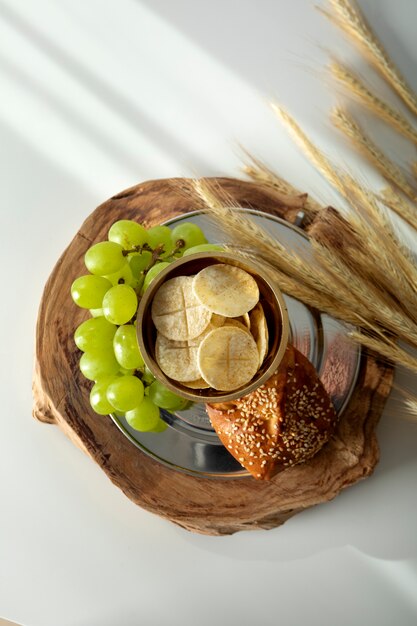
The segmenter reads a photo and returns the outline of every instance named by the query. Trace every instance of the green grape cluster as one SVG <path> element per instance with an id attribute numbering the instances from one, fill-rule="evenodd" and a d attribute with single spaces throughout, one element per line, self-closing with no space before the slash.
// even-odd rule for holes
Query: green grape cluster
<path id="1" fill-rule="evenodd" d="M 108 233 L 108 240 L 93 245 L 85 254 L 85 264 L 89 273 L 79 277 L 72 283 L 71 294 L 74 301 L 81 308 L 88 309 L 92 317 L 83 322 L 75 331 L 74 338 L 76 345 L 83 353 L 80 359 L 80 370 L 86 378 L 94 383 L 90 395 L 90 403 L 94 411 L 101 416 L 113 413 L 124 416 L 131 427 L 140 431 L 162 432 L 167 424 L 160 418 L 160 409 L 174 411 L 186 408 L 187 402 L 172 392 L 156 379 L 146 367 L 138 346 L 136 330 L 138 301 L 159 272 L 180 256 L 208 250 L 222 250 L 219 246 L 208 243 L 201 229 L 193 223 L 182 223 L 172 229 L 166 226 L 157 226 L 147 229 L 133 220 L 120 220 L 112 225 Z"/>

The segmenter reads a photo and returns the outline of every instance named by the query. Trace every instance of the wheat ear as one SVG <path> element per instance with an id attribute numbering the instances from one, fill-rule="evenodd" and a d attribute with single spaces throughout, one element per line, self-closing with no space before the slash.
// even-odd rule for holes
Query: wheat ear
<path id="1" fill-rule="evenodd" d="M 350 96 L 354 97 L 371 111 L 396 129 L 397 131 L 417 145 L 417 131 L 399 110 L 394 108 L 373 93 L 357 75 L 345 65 L 337 61 L 333 61 L 329 67 L 331 74 L 335 78 L 345 87 L 346 91 Z"/>
<path id="2" fill-rule="evenodd" d="M 372 284 L 362 282 L 352 269 L 337 258 L 331 257 L 331 251 L 318 244 L 314 245 L 316 263 L 311 264 L 311 259 L 305 259 L 292 251 L 288 251 L 262 228 L 239 211 L 233 202 L 228 206 L 228 198 L 218 197 L 209 180 L 195 181 L 194 188 L 199 200 L 203 200 L 207 206 L 208 214 L 213 216 L 234 243 L 233 249 L 237 254 L 250 257 L 262 263 L 264 271 L 271 275 L 283 290 L 306 303 L 363 329 L 363 337 L 358 335 L 357 340 L 364 345 L 369 345 L 369 332 L 374 342 L 381 342 L 380 353 L 392 360 L 417 371 L 417 359 L 413 359 L 406 351 L 403 355 L 386 335 L 386 330 L 397 333 L 412 345 L 417 345 L 417 328 L 389 297 Z"/>
<path id="3" fill-rule="evenodd" d="M 351 203 L 364 213 L 350 211 L 345 213 L 345 218 L 362 241 L 363 252 L 368 255 L 370 262 L 377 263 L 385 274 L 391 289 L 399 302 L 405 302 L 407 310 L 414 311 L 416 307 L 417 273 L 417 268 L 408 251 L 399 239 L 393 229 L 390 221 L 379 205 L 374 195 L 363 187 L 351 176 L 335 168 L 316 146 L 309 139 L 290 115 L 277 105 L 273 105 L 274 109 L 297 142 L 313 163 L 334 187 Z"/>
<path id="4" fill-rule="evenodd" d="M 322 208 L 320 204 L 308 194 L 297 189 L 270 169 L 266 164 L 244 149 L 244 154 L 247 162 L 243 167 L 243 171 L 255 182 L 281 195 L 299 198 L 299 208 L 314 214 L 318 213 Z"/>
<path id="5" fill-rule="evenodd" d="M 348 0 L 328 0 L 333 10 L 334 11 L 328 11 L 320 7 L 319 10 L 335 23 L 351 37 L 360 46 L 376 69 L 380 72 L 385 79 L 399 95 L 413 113 L 417 115 L 417 98 L 414 92 L 393 62 L 366 20 L 356 3 Z"/>
<path id="6" fill-rule="evenodd" d="M 417 206 L 411 203 L 397 193 L 390 186 L 381 191 L 378 197 L 383 204 L 392 210 L 408 223 L 417 231 Z"/>
<path id="7" fill-rule="evenodd" d="M 417 192 L 409 183 L 399 167 L 395 165 L 371 139 L 358 123 L 344 110 L 340 108 L 335 108 L 332 113 L 332 120 L 335 126 L 352 141 L 353 145 L 369 159 L 383 176 L 395 185 L 412 200 L 417 200 Z"/>

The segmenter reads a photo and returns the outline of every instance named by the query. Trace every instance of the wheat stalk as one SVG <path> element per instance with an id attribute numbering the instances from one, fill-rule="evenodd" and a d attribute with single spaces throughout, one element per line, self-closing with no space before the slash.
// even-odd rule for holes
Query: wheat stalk
<path id="1" fill-rule="evenodd" d="M 417 285 L 417 268 L 405 247 L 396 235 L 391 224 L 379 206 L 374 195 L 363 187 L 350 175 L 335 168 L 308 138 L 292 117 L 281 108 L 274 104 L 273 109 L 279 116 L 302 149 L 329 181 L 350 203 L 355 205 L 362 213 L 350 211 L 345 214 L 345 218 L 360 238 L 364 254 L 368 257 L 368 264 L 372 263 L 374 268 L 380 266 L 382 272 L 386 275 L 385 283 L 393 292 L 399 302 L 404 302 L 408 312 L 416 310 L 415 300 Z"/>
<path id="2" fill-rule="evenodd" d="M 235 209 L 239 208 L 231 198 L 224 194 L 222 190 L 206 179 L 202 179 L 194 181 L 194 189 L 198 198 L 204 202 L 208 210 L 208 215 L 215 219 L 233 243 L 228 246 L 233 252 L 261 261 L 265 270 L 275 274 L 275 279 L 279 279 L 280 288 L 292 296 L 305 302 L 316 308 L 330 309 L 335 316 L 340 317 L 344 311 L 342 298 L 340 294 L 335 294 L 334 285 L 329 284 L 327 275 L 322 273 L 319 267 L 313 267 L 311 261 L 307 261 L 293 251 L 287 249 L 278 241 L 251 219 Z M 348 321 L 355 324 L 358 322 L 358 316 L 353 312 Z"/>
<path id="3" fill-rule="evenodd" d="M 393 252 L 397 257 L 399 252 L 404 253 L 404 247 L 396 236 L 392 229 L 378 207 L 375 196 L 363 187 L 350 175 L 337 169 L 309 139 L 291 116 L 282 108 L 272 102 L 272 108 L 282 121 L 293 137 L 316 167 L 344 198 L 351 203 L 353 195 L 371 221 L 371 225 L 357 213 L 349 212 L 345 214 L 345 218 L 349 220 L 361 236 L 364 244 L 374 245 L 370 250 L 371 258 L 377 255 L 382 243 L 378 234 L 381 229 L 374 226 L 384 227 L 394 244 Z"/>
<path id="4" fill-rule="evenodd" d="M 408 399 L 404 401 L 405 405 L 413 419 L 417 419 L 417 399 Z"/>
<path id="5" fill-rule="evenodd" d="M 274 109 L 306 153 L 317 167 L 345 198 L 361 207 L 365 214 L 366 220 L 357 213 L 350 212 L 346 217 L 353 228 L 359 235 L 369 264 L 377 268 L 380 264 L 382 270 L 386 275 L 383 284 L 393 293 L 393 297 L 399 302 L 404 302 L 406 311 L 411 315 L 415 317 L 416 303 L 417 269 L 393 230 L 391 224 L 378 205 L 373 195 L 357 184 L 353 178 L 345 173 L 340 173 L 323 155 L 306 136 L 293 119 L 280 107 L 273 105 Z M 366 261 L 362 256 L 360 260 L 361 266 L 357 267 L 358 259 L 353 263 L 358 270 L 364 272 L 366 265 Z"/>
<path id="6" fill-rule="evenodd" d="M 312 214 L 318 213 L 321 209 L 321 205 L 308 194 L 300 191 L 270 169 L 267 165 L 245 150 L 243 151 L 249 163 L 244 165 L 243 170 L 252 180 L 263 187 L 265 187 L 280 195 L 284 194 L 286 196 L 294 197 L 299 199 L 299 208 Z"/>
<path id="7" fill-rule="evenodd" d="M 312 245 L 315 252 L 315 260 L 325 270 L 337 292 L 339 297 L 343 293 L 343 300 L 363 319 L 373 319 L 382 327 L 399 336 L 411 344 L 417 347 L 417 324 L 391 294 L 391 290 L 381 289 L 381 284 L 376 281 L 369 280 L 369 271 L 364 268 L 363 264 L 358 264 L 357 260 L 343 259 L 327 241 L 319 243 L 313 240 Z M 416 304 L 416 298 L 414 298 L 414 308 Z"/>
<path id="8" fill-rule="evenodd" d="M 321 173 L 325 176 L 334 187 L 339 190 L 341 183 L 341 177 L 337 171 L 333 168 L 329 162 L 308 138 L 295 121 L 284 109 L 272 101 L 270 105 L 275 114 L 280 118 L 295 140 L 301 146 L 303 150 Z"/>
<path id="9" fill-rule="evenodd" d="M 417 398 L 416 397 L 412 398 L 408 398 L 402 402 L 405 409 L 407 419 L 408 419 L 412 421 L 416 421 L 417 419 Z"/>
<path id="10" fill-rule="evenodd" d="M 239 254 L 262 262 L 263 269 L 277 282 L 282 290 L 307 304 L 363 329 L 356 339 L 363 345 L 369 346 L 371 340 L 381 344 L 379 352 L 391 360 L 417 371 L 417 360 L 404 351 L 400 351 L 392 340 L 385 336 L 387 331 L 395 332 L 406 341 L 417 346 L 417 328 L 397 307 L 389 308 L 387 297 L 375 288 L 365 284 L 352 272 L 350 267 L 331 255 L 331 251 L 316 243 L 314 263 L 286 249 L 257 224 L 236 210 L 236 204 L 225 197 L 219 196 L 208 181 L 200 180 L 194 182 L 194 189 L 199 199 L 204 201 L 209 212 L 234 242 L 233 249 Z M 374 336 L 369 338 L 370 332 Z"/>
<path id="11" fill-rule="evenodd" d="M 219 186 L 206 179 L 195 180 L 193 184 L 195 194 L 210 210 L 210 215 L 218 220 L 231 240 L 238 241 L 240 246 L 246 246 L 249 250 L 253 249 L 254 241 L 258 244 L 257 254 L 262 249 L 262 257 L 267 263 L 271 257 L 278 254 L 280 261 L 279 269 L 292 278 L 296 278 L 307 284 L 314 285 L 324 294 L 333 297 L 334 295 L 326 283 L 325 277 L 321 276 L 319 272 L 308 264 L 298 255 L 294 251 L 290 251 L 252 220 L 236 210 L 238 206 L 231 197 L 226 194 Z"/>
<path id="12" fill-rule="evenodd" d="M 371 196 L 368 204 L 363 210 L 368 213 L 369 222 L 354 214 L 350 215 L 347 221 L 330 208 L 321 213 L 321 227 L 317 235 L 313 226 L 311 236 L 317 238 L 331 249 L 333 254 L 337 255 L 355 271 L 364 285 L 378 285 L 383 295 L 390 295 L 389 307 L 400 307 L 413 323 L 417 323 L 416 297 L 417 283 L 417 270 L 416 266 L 401 245 L 397 246 L 396 239 L 391 236 L 391 225 L 385 226 L 385 222 L 379 216 L 381 212 Z M 333 233 L 344 233 L 343 246 L 338 246 Z M 372 211 L 376 211 L 376 218 Z M 352 199 L 356 197 L 353 192 Z M 363 207 L 363 203 L 357 206 Z"/>
<path id="13" fill-rule="evenodd" d="M 417 230 L 417 207 L 413 205 L 394 191 L 392 188 L 388 187 L 381 192 L 378 197 L 382 203 L 396 213 L 416 230 Z"/>
<path id="14" fill-rule="evenodd" d="M 415 421 L 417 420 L 417 397 L 411 394 L 402 402 L 402 406 L 405 410 L 405 415 L 408 420 Z"/>
<path id="15" fill-rule="evenodd" d="M 348 218 L 350 222 L 361 236 L 364 247 L 370 259 L 375 258 L 390 282 L 390 289 L 398 289 L 397 297 L 400 302 L 408 295 L 413 303 L 417 289 L 417 268 L 415 260 L 401 239 L 394 230 L 392 222 L 379 202 L 379 196 L 360 185 L 352 179 L 348 179 L 351 184 L 346 188 L 345 197 L 350 197 L 354 205 L 356 204 L 360 212 L 350 212 Z"/>
<path id="16" fill-rule="evenodd" d="M 262 270 L 269 278 L 274 283 L 285 293 L 317 310 L 324 310 L 334 317 L 353 325 L 357 325 L 361 319 L 358 315 L 351 311 L 346 311 L 342 306 L 341 301 L 303 283 L 300 279 L 294 278 L 282 271 L 275 265 L 266 260 L 258 251 L 254 249 L 252 243 L 252 248 L 242 249 L 243 247 L 231 245 L 227 246 L 228 250 L 240 256 L 262 264 Z M 219 223 L 222 224 L 224 220 L 219 219 Z"/>
<path id="17" fill-rule="evenodd" d="M 379 339 L 366 334 L 358 330 L 349 332 L 351 339 L 372 351 L 376 352 L 387 359 L 387 360 L 401 365 L 413 372 L 417 373 L 417 359 L 408 352 L 400 347 L 393 341 L 386 337 L 383 339 Z"/>
<path id="18" fill-rule="evenodd" d="M 358 76 L 345 65 L 337 61 L 333 61 L 329 67 L 331 74 L 345 87 L 346 91 L 349 95 L 354 97 L 362 104 L 382 119 L 387 122 L 403 135 L 417 145 L 417 131 L 410 123 L 400 111 L 392 107 L 373 93 Z"/>
<path id="19" fill-rule="evenodd" d="M 413 91 L 390 58 L 388 54 L 370 27 L 356 3 L 348 0 L 328 0 L 334 12 L 329 12 L 319 7 L 319 10 L 335 23 L 358 43 L 376 69 L 378 70 L 385 79 L 399 95 L 413 113 L 417 115 L 417 98 Z"/>
<path id="20" fill-rule="evenodd" d="M 410 199 L 417 200 L 417 193 L 409 183 L 399 167 L 396 166 L 370 138 L 356 121 L 347 112 L 340 108 L 335 108 L 332 114 L 332 120 L 335 126 L 340 130 L 351 140 L 355 147 L 361 151 L 375 166 L 382 175 L 402 190 Z"/>
<path id="21" fill-rule="evenodd" d="M 296 122 L 293 117 L 289 115 L 287 111 L 274 102 L 270 102 L 270 106 L 277 116 L 283 123 L 293 138 L 317 169 L 340 194 L 348 200 L 350 199 L 349 190 L 357 185 L 353 177 L 346 173 L 341 171 L 333 165 L 330 162 L 324 155 L 311 141 Z"/>

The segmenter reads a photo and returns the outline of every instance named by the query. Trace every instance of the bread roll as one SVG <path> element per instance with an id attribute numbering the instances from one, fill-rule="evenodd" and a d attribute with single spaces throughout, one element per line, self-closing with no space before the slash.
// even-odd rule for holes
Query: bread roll
<path id="1" fill-rule="evenodd" d="M 277 371 L 268 381 L 253 392 L 237 400 L 227 403 L 207 405 L 207 411 L 212 424 L 222 443 L 235 458 L 257 479 L 269 480 L 275 473 L 288 467 L 305 461 L 315 455 L 328 440 L 335 428 L 337 417 L 334 407 L 313 366 L 298 350 L 289 345 Z"/>

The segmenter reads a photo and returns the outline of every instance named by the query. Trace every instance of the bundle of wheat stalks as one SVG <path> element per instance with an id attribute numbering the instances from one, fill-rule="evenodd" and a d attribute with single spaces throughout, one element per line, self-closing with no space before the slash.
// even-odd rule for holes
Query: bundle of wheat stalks
<path id="1" fill-rule="evenodd" d="M 391 218 L 391 211 L 395 211 L 417 235 L 416 191 L 403 174 L 365 133 L 360 125 L 342 108 L 333 113 L 333 121 L 373 163 L 391 185 L 380 192 L 371 191 L 348 173 L 334 166 L 306 136 L 292 117 L 276 104 L 271 104 L 274 110 L 318 169 L 348 202 L 348 210 L 323 207 L 313 199 L 306 197 L 253 156 L 246 154 L 245 171 L 254 182 L 270 195 L 303 196 L 303 211 L 313 217 L 319 214 L 322 227 L 317 235 L 311 230 L 311 242 L 314 254 L 314 263 L 292 250 L 288 250 L 248 217 L 237 211 L 234 201 L 211 182 L 204 179 L 195 181 L 193 190 L 216 221 L 228 235 L 230 246 L 241 254 L 261 261 L 271 278 L 276 281 L 284 292 L 353 326 L 352 339 L 389 361 L 417 373 L 417 265 L 415 256 L 399 234 Z M 362 46 L 373 63 L 413 112 L 417 114 L 417 99 L 390 59 L 356 6 L 347 0 L 329 0 L 333 13 L 327 14 Z M 402 114 L 376 96 L 345 66 L 333 62 L 331 69 L 334 76 L 348 86 L 354 96 L 416 144 L 417 130 Z M 417 399 L 409 395 L 407 402 L 417 415 Z"/>

